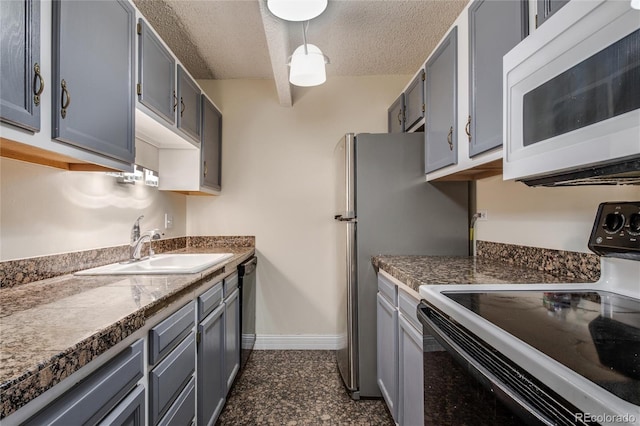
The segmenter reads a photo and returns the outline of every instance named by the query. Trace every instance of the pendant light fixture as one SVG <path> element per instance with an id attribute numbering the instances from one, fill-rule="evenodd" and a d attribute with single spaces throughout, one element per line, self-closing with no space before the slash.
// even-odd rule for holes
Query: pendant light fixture
<path id="1" fill-rule="evenodd" d="M 640 10 L 640 0 L 631 0 L 630 6 L 634 9 Z"/>
<path id="2" fill-rule="evenodd" d="M 307 87 L 316 86 L 322 84 L 326 81 L 326 74 L 325 65 L 329 63 L 329 59 L 317 46 L 307 43 L 306 34 L 308 22 L 302 24 L 303 28 L 303 44 L 296 48 L 289 60 L 290 71 L 289 82 L 294 85 L 298 86 Z"/>
<path id="3" fill-rule="evenodd" d="M 289 21 L 301 22 L 308 21 L 318 16 L 326 9 L 329 0 L 267 0 L 267 7 L 276 17 Z"/>

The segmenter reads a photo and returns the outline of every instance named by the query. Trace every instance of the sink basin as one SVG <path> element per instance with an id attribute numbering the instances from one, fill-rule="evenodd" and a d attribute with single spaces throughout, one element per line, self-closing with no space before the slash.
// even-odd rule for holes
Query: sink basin
<path id="1" fill-rule="evenodd" d="M 80 271 L 75 273 L 75 275 L 118 275 L 141 274 L 188 274 L 200 272 L 232 257 L 233 253 L 224 253 L 208 254 L 160 254 L 140 261 L 129 263 L 116 263 L 103 266 Z"/>

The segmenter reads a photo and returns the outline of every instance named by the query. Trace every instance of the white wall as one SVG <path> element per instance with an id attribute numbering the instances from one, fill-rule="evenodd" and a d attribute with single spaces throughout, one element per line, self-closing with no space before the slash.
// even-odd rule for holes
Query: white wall
<path id="1" fill-rule="evenodd" d="M 146 215 L 141 224 L 142 230 L 160 228 L 165 234 L 164 238 L 186 235 L 186 196 L 178 194 L 165 193 L 143 185 L 122 185 L 116 183 L 116 179 L 99 172 L 71 172 L 0 157 L 0 261 L 128 244 L 132 224 L 140 214 Z M 174 228 L 164 231 L 164 212 L 174 214 Z"/>
<path id="2" fill-rule="evenodd" d="M 322 86 L 306 89 L 295 89 L 293 108 L 280 107 L 272 80 L 199 81 L 201 86 L 223 111 L 223 155 L 222 196 L 210 198 L 190 196 L 187 201 L 187 234 L 255 235 L 259 255 L 257 331 L 261 335 L 336 335 L 338 294 L 335 282 L 333 203 L 333 150 L 341 136 L 348 132 L 386 132 L 386 110 L 406 84 L 411 76 L 391 76 L 387 77 L 332 77 Z"/>
<path id="3" fill-rule="evenodd" d="M 587 245 L 599 203 L 607 201 L 640 201 L 640 186 L 594 186 L 554 188 L 536 187 L 532 188 L 516 181 L 503 181 L 501 176 L 480 180 L 477 184 L 477 208 L 488 212 L 488 220 L 477 223 L 477 238 L 481 240 L 580 252 L 590 252 Z"/>

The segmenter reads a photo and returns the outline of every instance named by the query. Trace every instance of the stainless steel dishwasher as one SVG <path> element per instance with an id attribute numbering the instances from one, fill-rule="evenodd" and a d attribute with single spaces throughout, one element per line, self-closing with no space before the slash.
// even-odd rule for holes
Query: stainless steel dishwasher
<path id="1" fill-rule="evenodd" d="M 241 340 L 240 367 L 239 375 L 243 371 L 255 344 L 256 336 L 256 278 L 257 258 L 254 256 L 249 259 L 238 266 L 239 285 L 240 295 L 240 318 Z"/>

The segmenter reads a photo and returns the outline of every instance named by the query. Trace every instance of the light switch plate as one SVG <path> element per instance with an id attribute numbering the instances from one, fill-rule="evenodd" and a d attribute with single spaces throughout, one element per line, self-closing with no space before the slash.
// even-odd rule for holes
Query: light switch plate
<path id="1" fill-rule="evenodd" d="M 173 217 L 171 214 L 167 213 L 165 213 L 165 229 L 171 229 L 173 226 Z"/>

